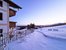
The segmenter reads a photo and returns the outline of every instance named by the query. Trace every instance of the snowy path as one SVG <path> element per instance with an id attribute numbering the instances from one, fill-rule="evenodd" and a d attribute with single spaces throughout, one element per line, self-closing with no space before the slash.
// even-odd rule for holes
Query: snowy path
<path id="1" fill-rule="evenodd" d="M 66 44 L 66 40 L 64 40 L 60 39 L 62 40 L 50 38 L 46 37 L 46 35 L 44 35 L 41 33 L 37 31 L 34 32 L 34 33 L 27 35 L 29 36 L 24 37 L 24 39 L 21 39 L 11 43 L 7 45 L 8 46 L 4 49 L 7 50 L 66 50 L 66 46 L 65 48 Z"/>

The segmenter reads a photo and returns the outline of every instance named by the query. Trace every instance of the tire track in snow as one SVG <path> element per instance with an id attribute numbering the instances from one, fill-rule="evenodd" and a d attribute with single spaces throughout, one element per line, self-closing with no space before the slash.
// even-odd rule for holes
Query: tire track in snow
<path id="1" fill-rule="evenodd" d="M 63 41 L 61 40 L 66 41 L 66 39 L 65 38 L 55 37 L 48 35 L 47 35 L 44 33 L 40 31 L 36 31 L 42 34 L 44 36 L 48 38 L 59 40 Z"/>

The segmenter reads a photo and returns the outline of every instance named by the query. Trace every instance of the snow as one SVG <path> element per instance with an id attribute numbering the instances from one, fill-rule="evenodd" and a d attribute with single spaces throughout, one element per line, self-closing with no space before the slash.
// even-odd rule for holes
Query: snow
<path id="1" fill-rule="evenodd" d="M 66 26 L 57 26 L 55 27 L 51 27 L 45 28 L 41 28 L 40 31 L 41 32 L 48 36 L 58 38 L 62 39 L 66 39 L 66 29 L 64 27 Z M 48 29 L 52 29 L 53 30 L 48 30 Z"/>
<path id="2" fill-rule="evenodd" d="M 7 45 L 4 49 L 5 50 L 66 50 L 66 46 L 65 48 L 66 44 L 66 32 L 64 27 L 62 27 L 62 30 L 61 28 L 60 30 L 61 26 L 59 27 L 55 27 L 41 28 L 37 29 L 33 32 L 30 34 L 29 34 L 26 36 L 17 40 L 17 41 L 12 42 L 8 44 Z M 48 31 L 48 29 L 52 29 L 52 31 Z M 58 29 L 58 31 L 53 30 L 55 29 Z M 28 32 L 28 31 L 27 30 L 27 32 Z"/>

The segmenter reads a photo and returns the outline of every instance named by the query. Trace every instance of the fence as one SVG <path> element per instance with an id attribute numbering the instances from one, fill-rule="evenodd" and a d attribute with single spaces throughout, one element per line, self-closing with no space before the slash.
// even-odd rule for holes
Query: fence
<path id="1" fill-rule="evenodd" d="M 16 32 L 12 32 L 14 33 L 10 35 L 8 33 L 7 37 L 3 38 L 3 41 L 2 46 L 5 47 L 6 47 L 8 43 L 12 42 L 19 39 L 20 38 L 22 38 L 31 33 L 34 32 L 34 29 L 30 29 L 28 30 L 17 30 Z"/>

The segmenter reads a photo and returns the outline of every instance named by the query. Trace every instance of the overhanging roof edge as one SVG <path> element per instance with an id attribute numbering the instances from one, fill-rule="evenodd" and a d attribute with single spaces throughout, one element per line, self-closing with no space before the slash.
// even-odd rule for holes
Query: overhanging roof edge
<path id="1" fill-rule="evenodd" d="M 9 4 L 9 6 L 20 9 L 21 9 L 23 8 L 19 6 L 12 1 L 10 0 L 3 0 Z"/>

